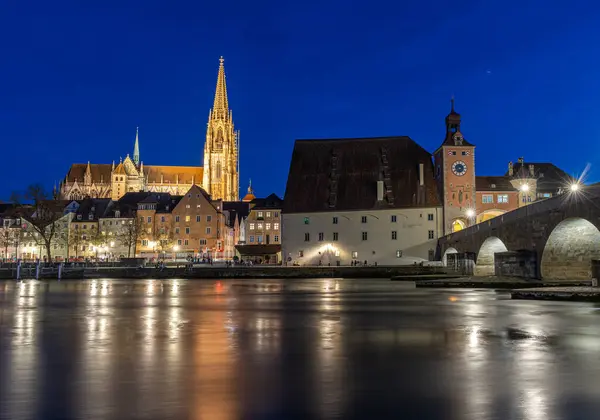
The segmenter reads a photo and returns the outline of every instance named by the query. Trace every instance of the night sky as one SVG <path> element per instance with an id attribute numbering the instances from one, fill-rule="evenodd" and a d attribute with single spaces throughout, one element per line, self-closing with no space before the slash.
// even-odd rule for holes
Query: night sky
<path id="1" fill-rule="evenodd" d="M 201 165 L 208 113 L 213 101 L 219 56 L 224 55 L 230 104 L 237 129 L 241 130 L 241 192 L 251 177 L 258 197 L 274 192 L 283 195 L 294 140 L 298 138 L 354 137 L 408 135 L 432 153 L 444 138 L 444 119 L 454 93 L 465 139 L 477 145 L 477 175 L 504 174 L 509 160 L 550 161 L 576 176 L 591 162 L 590 182 L 599 178 L 600 124 L 600 29 L 600 3 L 589 1 L 389 1 L 307 0 L 298 2 L 272 1 L 91 1 L 3 0 L 0 4 L 0 139 L 2 146 L 0 199 L 8 199 L 10 192 L 40 181 L 49 187 L 65 176 L 71 163 L 109 163 L 132 152 L 136 126 L 140 127 L 141 157 L 145 164 Z"/>

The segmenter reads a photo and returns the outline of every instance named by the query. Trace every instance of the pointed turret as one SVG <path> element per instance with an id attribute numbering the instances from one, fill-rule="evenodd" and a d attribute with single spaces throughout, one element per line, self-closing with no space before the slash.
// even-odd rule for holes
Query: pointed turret
<path id="1" fill-rule="evenodd" d="M 86 170 L 84 176 L 84 184 L 86 185 L 90 185 L 92 181 L 91 166 L 89 160 L 86 167 Z"/>
<path id="2" fill-rule="evenodd" d="M 139 165 L 140 161 L 139 142 L 139 127 L 136 127 L 136 136 L 135 140 L 133 156 L 133 160 L 136 166 Z"/>
<path id="3" fill-rule="evenodd" d="M 248 187 L 246 196 L 241 200 L 244 202 L 250 202 L 256 198 L 253 192 L 252 184 L 250 178 L 249 182 L 249 186 Z"/>
<path id="4" fill-rule="evenodd" d="M 212 110 L 212 119 L 228 119 L 229 110 L 228 105 L 225 71 L 224 68 L 224 60 L 221 55 L 216 88 L 214 102 Z"/>
<path id="5" fill-rule="evenodd" d="M 115 170 L 115 162 L 113 159 L 112 165 L 111 172 Z"/>

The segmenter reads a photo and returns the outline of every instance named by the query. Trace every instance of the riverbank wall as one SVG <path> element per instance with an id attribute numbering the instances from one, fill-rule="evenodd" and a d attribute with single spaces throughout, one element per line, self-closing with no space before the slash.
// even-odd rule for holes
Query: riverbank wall
<path id="1" fill-rule="evenodd" d="M 251 267 L 239 266 L 228 267 L 220 266 L 203 266 L 194 268 L 176 267 L 166 267 L 162 269 L 151 267 L 92 267 L 80 268 L 70 271 L 65 269 L 62 279 L 81 279 L 104 278 L 133 279 L 159 279 L 176 278 L 199 279 L 216 279 L 243 278 L 253 279 L 262 278 L 285 279 L 330 278 L 385 278 L 389 279 L 394 276 L 443 274 L 447 272 L 444 267 L 422 266 L 379 266 L 357 267 L 347 266 L 335 267 L 313 266 L 295 267 L 273 266 L 255 266 Z M 0 279 L 12 279 L 16 277 L 14 270 L 4 269 L 0 271 Z M 22 278 L 34 278 L 36 272 L 29 270 L 22 270 Z M 39 278 L 46 279 L 57 278 L 57 273 L 42 273 Z"/>

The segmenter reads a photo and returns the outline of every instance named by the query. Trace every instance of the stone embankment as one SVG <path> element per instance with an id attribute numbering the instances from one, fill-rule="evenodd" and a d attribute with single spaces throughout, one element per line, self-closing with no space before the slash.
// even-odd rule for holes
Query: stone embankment
<path id="1" fill-rule="evenodd" d="M 511 293 L 511 299 L 536 300 L 571 301 L 590 302 L 600 302 L 600 287 L 589 287 L 584 286 L 576 287 L 571 287 L 545 287 L 514 290 Z"/>
<path id="2" fill-rule="evenodd" d="M 296 267 L 274 266 L 255 266 L 251 267 L 239 266 L 228 267 L 222 266 L 197 266 L 192 268 L 178 267 L 166 267 L 162 269 L 151 267 L 93 267 L 79 268 L 72 271 L 65 270 L 62 279 L 102 278 L 137 279 L 182 278 L 192 279 L 263 278 L 279 279 L 284 278 L 297 279 L 316 278 L 389 278 L 396 276 L 432 275 L 446 272 L 443 267 L 422 266 L 379 266 L 357 267 L 346 266 L 336 267 L 312 266 Z M 12 279 L 16 277 L 15 270 L 7 269 L 0 269 L 0 279 Z M 35 270 L 22 270 L 22 278 L 35 278 Z M 57 278 L 57 273 L 42 273 L 39 278 Z"/>

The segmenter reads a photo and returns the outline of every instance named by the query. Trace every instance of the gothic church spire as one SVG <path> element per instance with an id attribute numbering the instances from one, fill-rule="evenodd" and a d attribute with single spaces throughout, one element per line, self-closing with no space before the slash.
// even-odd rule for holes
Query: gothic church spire
<path id="1" fill-rule="evenodd" d="M 140 160 L 139 145 L 139 127 L 136 127 L 136 136 L 135 140 L 133 156 L 133 160 L 136 165 L 139 165 Z"/>
<path id="2" fill-rule="evenodd" d="M 212 110 L 212 119 L 220 119 L 227 120 L 229 116 L 228 100 L 227 96 L 226 79 L 224 67 L 224 58 L 221 56 L 219 60 L 220 62 L 213 107 Z"/>

